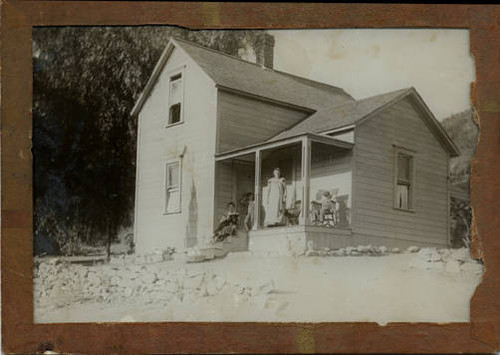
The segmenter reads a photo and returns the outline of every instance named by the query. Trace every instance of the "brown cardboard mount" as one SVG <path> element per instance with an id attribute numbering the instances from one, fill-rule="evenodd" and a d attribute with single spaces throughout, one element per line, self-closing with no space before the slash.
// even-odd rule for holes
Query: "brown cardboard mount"
<path id="1" fill-rule="evenodd" d="M 490 353 L 500 350 L 500 215 L 500 166 L 497 162 L 500 151 L 500 7 L 483 5 L 436 5 L 245 3 L 228 3 L 97 1 L 26 1 L 4 0 L 1 4 L 1 157 L 2 224 L 1 228 L 2 340 L 4 353 L 33 353 L 48 350 L 67 353 L 281 353 L 453 353 L 461 352 Z M 391 323 L 383 327 L 373 323 L 321 323 L 313 324 L 291 323 L 142 323 L 33 324 L 32 258 L 32 171 L 31 142 L 32 120 L 32 27 L 60 25 L 138 25 L 143 24 L 163 24 L 184 26 L 191 29 L 268 28 L 464 28 L 470 30 L 471 50 L 476 66 L 476 82 L 472 84 L 472 100 L 481 132 L 475 158 L 472 164 L 471 203 L 474 211 L 473 256 L 484 260 L 485 274 L 471 302 L 470 323 L 433 324 L 413 323 Z"/>

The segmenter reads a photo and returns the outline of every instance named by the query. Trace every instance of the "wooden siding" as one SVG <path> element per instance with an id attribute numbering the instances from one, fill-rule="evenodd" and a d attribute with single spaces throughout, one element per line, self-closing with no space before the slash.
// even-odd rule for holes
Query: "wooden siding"
<path id="1" fill-rule="evenodd" d="M 352 150 L 344 150 L 321 144 L 313 144 L 312 155 L 310 185 L 311 200 L 318 200 L 317 194 L 319 190 L 329 190 L 338 189 L 338 196 L 348 196 L 347 207 L 351 208 L 352 165 L 351 167 Z"/>
<path id="2" fill-rule="evenodd" d="M 355 132 L 355 181 L 353 185 L 355 200 L 354 205 L 356 218 L 353 227 L 354 239 L 359 243 L 397 245 L 439 245 L 443 246 L 447 244 L 448 223 L 448 182 L 447 153 L 423 119 L 423 114 L 411 100 L 407 98 L 391 106 L 374 117 L 359 125 Z M 414 151 L 414 164 L 415 174 L 412 211 L 402 211 L 394 208 L 394 159 L 395 149 L 394 145 Z"/>
<path id="3" fill-rule="evenodd" d="M 199 239 L 211 234 L 213 230 L 213 213 L 215 164 L 213 157 L 215 150 L 217 91 L 213 82 L 181 49 L 175 49 L 159 77 L 149 97 L 142 108 L 139 117 L 137 164 L 135 229 L 137 250 L 140 254 L 157 248 L 176 247 L 179 251 L 195 243 Z M 182 161 L 181 184 L 181 213 L 165 214 L 165 166 L 168 161 L 180 159 L 180 155 Z M 184 123 L 166 127 L 168 115 L 167 101 L 170 75 L 179 68 L 184 68 L 183 76 L 184 84 Z"/>
<path id="4" fill-rule="evenodd" d="M 268 139 L 299 121 L 310 114 L 296 110 L 288 107 L 266 102 L 219 90 L 219 98 L 218 139 L 217 151 L 222 152 L 261 142 Z"/>
<path id="5" fill-rule="evenodd" d="M 327 135 L 339 140 L 344 141 L 351 143 L 354 143 L 354 129 L 347 129 L 349 130 L 344 130 L 337 132 L 328 133 Z"/>

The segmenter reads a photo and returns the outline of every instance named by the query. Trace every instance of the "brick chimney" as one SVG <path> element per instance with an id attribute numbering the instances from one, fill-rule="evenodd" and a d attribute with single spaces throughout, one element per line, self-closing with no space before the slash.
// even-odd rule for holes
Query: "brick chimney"
<path id="1" fill-rule="evenodd" d="M 267 33 L 263 33 L 260 37 L 256 50 L 256 62 L 262 66 L 271 69 L 273 68 L 274 60 L 274 47 L 275 41 L 273 36 Z"/>

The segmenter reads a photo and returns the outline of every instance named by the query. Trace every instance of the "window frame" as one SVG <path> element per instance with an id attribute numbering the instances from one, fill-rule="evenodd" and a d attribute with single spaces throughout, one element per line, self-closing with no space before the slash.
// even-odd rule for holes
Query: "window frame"
<path id="1" fill-rule="evenodd" d="M 415 212 L 416 200 L 415 194 L 416 174 L 416 152 L 407 148 L 402 147 L 393 145 L 394 149 L 394 165 L 393 170 L 394 178 L 393 189 L 394 193 L 393 200 L 393 209 L 406 212 Z M 409 180 L 400 184 L 405 184 L 409 185 L 408 196 L 408 208 L 399 207 L 398 202 L 398 186 L 400 185 L 399 172 L 399 155 L 404 155 L 409 157 Z"/>
<path id="2" fill-rule="evenodd" d="M 165 175 L 164 208 L 164 215 L 174 214 L 178 214 L 182 212 L 182 159 L 173 159 L 175 160 L 170 160 L 165 163 L 164 167 Z M 176 210 L 168 211 L 169 195 L 169 191 L 175 189 L 175 188 L 169 186 L 169 166 L 173 165 L 178 165 L 178 183 L 176 189 L 178 190 L 178 207 Z"/>
<path id="3" fill-rule="evenodd" d="M 170 71 L 167 73 L 168 81 L 167 106 L 167 117 L 166 128 L 178 125 L 184 123 L 184 115 L 185 93 L 185 65 Z M 172 107 L 171 98 L 171 91 L 172 83 L 176 80 L 172 80 L 178 76 L 180 76 L 182 88 L 181 89 L 180 112 L 180 117 L 178 122 L 170 123 L 171 105 Z"/>

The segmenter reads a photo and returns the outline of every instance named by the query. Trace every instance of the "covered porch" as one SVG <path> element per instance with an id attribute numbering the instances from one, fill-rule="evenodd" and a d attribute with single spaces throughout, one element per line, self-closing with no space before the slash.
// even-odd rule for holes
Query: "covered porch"
<path id="1" fill-rule="evenodd" d="M 321 135 L 307 133 L 297 136 L 270 142 L 265 142 L 216 155 L 216 170 L 215 203 L 216 219 L 223 215 L 229 202 L 234 202 L 239 216 L 238 236 L 248 237 L 248 249 L 261 251 L 302 250 L 310 243 L 316 248 L 333 247 L 338 244 L 345 244 L 345 239 L 350 237 L 351 218 L 352 154 L 353 143 Z M 272 191 L 277 180 L 273 174 L 278 167 L 281 190 L 279 196 L 282 214 L 278 222 L 270 223 L 271 215 L 275 214 L 276 191 Z M 249 195 L 253 195 L 254 205 L 248 208 Z"/>

